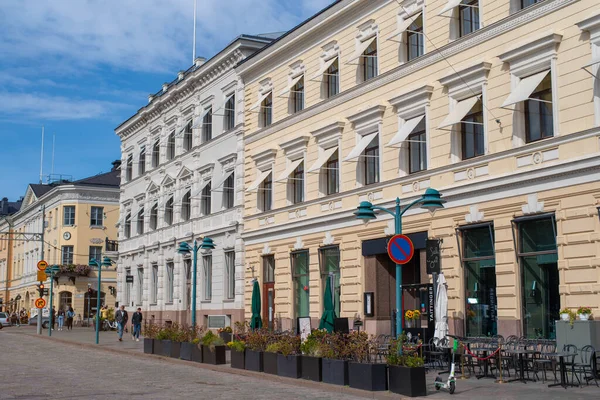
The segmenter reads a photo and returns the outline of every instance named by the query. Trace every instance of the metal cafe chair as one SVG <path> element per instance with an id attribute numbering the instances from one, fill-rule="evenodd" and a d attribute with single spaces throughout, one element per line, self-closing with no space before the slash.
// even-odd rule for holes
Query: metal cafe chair
<path id="1" fill-rule="evenodd" d="M 587 345 L 580 349 L 579 353 L 580 357 L 580 362 L 574 362 L 572 368 L 574 372 L 580 374 L 581 379 L 578 377 L 579 382 L 585 381 L 588 386 L 590 380 L 594 380 L 596 386 L 599 386 L 594 368 L 595 349 L 592 345 Z M 589 375 L 585 372 L 589 370 Z"/>
<path id="2" fill-rule="evenodd" d="M 556 361 L 554 357 L 549 357 L 549 355 L 556 352 L 556 344 L 546 342 L 541 346 L 540 351 L 537 355 L 533 360 L 533 368 L 534 374 L 537 380 L 539 380 L 538 372 L 542 371 L 542 382 L 545 382 L 547 379 L 547 371 L 549 370 L 553 372 L 555 382 L 557 378 L 556 373 Z"/>
<path id="3" fill-rule="evenodd" d="M 563 352 L 570 354 L 564 357 L 564 361 L 565 369 L 570 369 L 572 377 L 570 382 L 573 383 L 575 378 L 581 383 L 578 376 L 575 373 L 575 358 L 578 354 L 578 350 L 576 346 L 570 344 L 566 344 L 563 348 Z M 568 376 L 567 379 L 568 381 Z"/>

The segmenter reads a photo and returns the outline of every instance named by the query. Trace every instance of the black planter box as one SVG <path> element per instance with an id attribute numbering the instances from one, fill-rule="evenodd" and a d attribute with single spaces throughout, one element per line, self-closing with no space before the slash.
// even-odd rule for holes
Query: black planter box
<path id="1" fill-rule="evenodd" d="M 144 338 L 144 353 L 148 354 L 152 354 L 154 351 L 154 339 Z"/>
<path id="2" fill-rule="evenodd" d="M 153 350 L 153 354 L 160 355 L 164 354 L 163 353 L 163 349 L 162 351 L 163 345 L 163 341 L 158 339 L 154 339 Z"/>
<path id="3" fill-rule="evenodd" d="M 191 361 L 192 357 L 192 349 L 195 345 L 189 342 L 182 342 L 181 345 L 180 354 L 180 358 L 183 360 Z"/>
<path id="4" fill-rule="evenodd" d="M 240 351 L 231 350 L 231 366 L 232 368 L 241 369 L 245 369 L 245 351 L 239 352 Z"/>
<path id="5" fill-rule="evenodd" d="M 193 362 L 202 363 L 203 361 L 203 355 L 201 346 L 198 344 L 192 344 L 191 361 Z"/>
<path id="6" fill-rule="evenodd" d="M 263 352 L 253 351 L 246 348 L 245 359 L 245 369 L 248 370 L 258 372 L 263 372 Z"/>
<path id="7" fill-rule="evenodd" d="M 168 357 L 175 358 L 179 358 L 180 354 L 180 347 L 181 343 L 178 342 L 174 342 L 170 340 L 162 340 L 162 353 L 161 355 Z"/>
<path id="8" fill-rule="evenodd" d="M 270 374 L 277 375 L 278 373 L 277 353 L 265 352 L 263 356 L 263 371 L 266 373 Z"/>
<path id="9" fill-rule="evenodd" d="M 203 358 L 202 362 L 208 364 L 217 365 L 226 364 L 226 353 L 225 355 L 226 346 L 223 345 L 214 347 L 214 351 L 211 351 L 210 347 L 202 345 L 202 354 Z"/>
<path id="10" fill-rule="evenodd" d="M 219 336 L 224 340 L 225 344 L 226 344 L 232 341 L 232 333 L 221 332 L 220 334 L 219 332 Z"/>
<path id="11" fill-rule="evenodd" d="M 389 390 L 394 393 L 412 397 L 423 396 L 427 395 L 425 367 L 411 368 L 400 366 L 388 366 L 389 378 Z"/>
<path id="12" fill-rule="evenodd" d="M 387 377 L 386 364 L 372 364 L 353 362 L 349 362 L 348 366 L 349 384 L 350 387 L 369 391 L 383 391 L 387 390 Z"/>
<path id="13" fill-rule="evenodd" d="M 284 377 L 295 378 L 297 379 L 301 377 L 302 373 L 302 366 L 301 362 L 302 356 L 293 355 L 285 356 L 281 354 L 277 354 L 277 375 Z"/>
<path id="14" fill-rule="evenodd" d="M 322 379 L 322 358 L 303 355 L 301 358 L 301 375 L 302 379 L 311 380 L 311 381 L 320 382 Z"/>
<path id="15" fill-rule="evenodd" d="M 349 384 L 348 371 L 348 361 L 344 360 L 330 359 L 322 358 L 322 382 L 332 384 L 346 386 Z"/>

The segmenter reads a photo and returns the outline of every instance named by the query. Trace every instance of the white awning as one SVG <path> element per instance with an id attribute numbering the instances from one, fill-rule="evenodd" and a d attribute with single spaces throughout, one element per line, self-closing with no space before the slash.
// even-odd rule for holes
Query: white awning
<path id="1" fill-rule="evenodd" d="M 336 56 L 324 62 L 324 63 L 319 70 L 317 74 L 316 73 L 312 79 L 313 80 L 321 80 L 324 73 L 337 61 L 338 57 Z"/>
<path id="2" fill-rule="evenodd" d="M 337 145 L 336 147 L 331 148 L 324 151 L 323 151 L 321 155 L 318 159 L 307 171 L 309 173 L 314 172 L 318 172 L 329 159 L 338 149 Z"/>
<path id="3" fill-rule="evenodd" d="M 422 14 L 423 13 L 419 12 L 412 16 L 411 16 L 404 20 L 394 33 L 394 34 L 387 38 L 387 40 L 391 40 L 395 39 L 400 35 L 406 31 L 415 21 L 415 20 L 419 18 Z"/>
<path id="4" fill-rule="evenodd" d="M 305 76 L 302 74 L 292 79 L 290 83 L 286 89 L 281 92 L 279 96 L 282 97 L 286 97 L 294 86 Z"/>
<path id="5" fill-rule="evenodd" d="M 283 174 L 280 175 L 276 181 L 278 182 L 285 181 L 289 178 L 289 175 L 305 160 L 301 158 L 290 163 L 286 169 Z"/>
<path id="6" fill-rule="evenodd" d="M 376 36 L 366 40 L 361 43 L 356 51 L 353 55 L 347 62 L 347 63 L 351 63 L 360 58 L 369 46 L 376 40 Z"/>
<path id="7" fill-rule="evenodd" d="M 596 58 L 595 58 L 590 62 L 582 66 L 582 68 L 585 68 L 593 66 L 591 65 L 599 64 L 600 62 L 600 57 Z"/>
<path id="8" fill-rule="evenodd" d="M 196 196 L 200 195 L 203 190 L 207 185 L 211 183 L 212 180 L 210 179 L 206 179 L 208 180 L 203 180 L 200 184 L 198 191 L 194 194 L 191 196 L 195 198 Z"/>
<path id="9" fill-rule="evenodd" d="M 502 107 L 506 107 L 527 100 L 529 97 L 550 71 L 547 70 L 540 73 L 521 79 L 519 83 L 511 92 L 511 93 L 501 106 Z"/>
<path id="10" fill-rule="evenodd" d="M 424 115 L 406 121 L 397 133 L 393 138 L 388 144 L 387 146 L 401 145 L 414 130 L 417 126 L 423 119 Z"/>
<path id="11" fill-rule="evenodd" d="M 252 108 L 250 108 L 251 111 L 259 108 L 264 100 L 270 95 L 271 95 L 272 91 L 270 90 L 260 95 L 258 101 L 254 104 Z"/>
<path id="12" fill-rule="evenodd" d="M 207 108 L 209 109 L 204 110 L 202 114 L 195 120 L 193 124 L 192 129 L 195 129 L 201 127 L 204 118 L 212 109 L 212 107 Z"/>
<path id="13" fill-rule="evenodd" d="M 439 15 L 445 14 L 448 10 L 449 11 L 458 6 L 461 4 L 462 0 L 448 0 L 447 4 L 446 5 L 438 14 Z"/>
<path id="14" fill-rule="evenodd" d="M 377 131 L 376 133 L 374 133 L 363 136 L 354 148 L 350 153 L 343 161 L 349 161 L 358 158 L 367 147 L 373 140 L 377 135 Z"/>
<path id="15" fill-rule="evenodd" d="M 438 129 L 444 128 L 459 123 L 469 112 L 477 102 L 479 100 L 479 96 L 475 96 L 458 102 L 452 111 L 442 122 L 438 127 Z"/>
<path id="16" fill-rule="evenodd" d="M 263 171 L 259 174 L 257 178 L 246 190 L 246 192 L 250 192 L 256 190 L 263 182 L 272 172 L 271 170 L 266 170 L 268 171 Z"/>
<path id="17" fill-rule="evenodd" d="M 226 172 L 224 176 L 218 181 L 217 180 L 217 184 L 212 187 L 212 189 L 213 191 L 221 187 L 224 183 L 234 171 L 233 170 L 229 170 L 231 171 Z"/>

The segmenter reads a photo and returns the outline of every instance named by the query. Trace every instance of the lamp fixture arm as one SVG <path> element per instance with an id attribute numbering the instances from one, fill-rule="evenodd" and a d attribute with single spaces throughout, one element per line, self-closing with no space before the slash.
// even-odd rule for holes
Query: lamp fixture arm
<path id="1" fill-rule="evenodd" d="M 400 212 L 400 216 L 404 215 L 406 211 L 416 204 L 423 202 L 423 198 L 421 197 L 412 202 L 408 205 L 403 208 Z"/>
<path id="2" fill-rule="evenodd" d="M 372 208 L 374 210 L 380 210 L 385 212 L 393 216 L 394 218 L 396 215 L 396 214 L 390 210 L 386 208 L 378 206 L 373 205 Z"/>

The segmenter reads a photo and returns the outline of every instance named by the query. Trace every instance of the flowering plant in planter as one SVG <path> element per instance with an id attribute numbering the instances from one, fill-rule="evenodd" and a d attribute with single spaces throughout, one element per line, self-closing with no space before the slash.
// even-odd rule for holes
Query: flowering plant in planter
<path id="1" fill-rule="evenodd" d="M 272 335 L 268 331 L 264 329 L 256 330 L 249 331 L 246 335 L 245 340 L 247 348 L 253 351 L 262 352 L 266 351 L 268 345 L 273 342 Z"/>
<path id="2" fill-rule="evenodd" d="M 67 265 L 59 265 L 60 271 L 54 275 L 57 276 L 64 275 L 73 276 L 88 276 L 91 270 L 90 266 L 82 264 L 69 264 Z"/>
<path id="3" fill-rule="evenodd" d="M 220 328 L 216 331 L 220 334 L 221 333 L 232 333 L 232 328 L 229 326 L 221 328 Z"/>
<path id="4" fill-rule="evenodd" d="M 578 314 L 591 314 L 592 312 L 591 308 L 586 306 L 582 306 L 578 308 L 577 313 Z"/>
<path id="5" fill-rule="evenodd" d="M 412 397 L 421 396 L 425 396 L 427 393 L 426 377 L 423 358 L 418 355 L 418 347 L 412 346 L 407 346 L 406 337 L 404 333 L 397 338 L 391 341 L 389 354 L 385 357 L 388 365 L 388 374 L 389 378 L 388 387 L 391 392 Z"/>
<path id="6" fill-rule="evenodd" d="M 238 340 L 234 340 L 226 344 L 232 350 L 238 352 L 244 352 L 244 351 L 246 348 L 246 343 L 243 341 Z"/>
<path id="7" fill-rule="evenodd" d="M 393 339 L 390 343 L 390 349 L 389 353 L 386 357 L 386 361 L 388 365 L 397 366 L 402 366 L 411 368 L 424 367 L 424 359 L 417 354 L 417 347 L 410 348 L 405 345 L 406 340 L 406 336 L 403 332 L 398 339 Z"/>
<path id="8" fill-rule="evenodd" d="M 327 330 L 313 330 L 308 336 L 306 340 L 300 344 L 300 349 L 302 354 L 314 357 L 322 357 L 323 350 L 325 341 L 328 335 Z"/>
<path id="9" fill-rule="evenodd" d="M 574 312 L 568 308 L 563 308 L 560 312 L 560 314 L 563 319 L 564 320 L 568 320 L 570 325 L 573 326 L 576 316 L 575 312 Z"/>
<path id="10" fill-rule="evenodd" d="M 223 339 L 216 335 L 211 331 L 209 330 L 201 339 L 202 345 L 205 346 L 209 347 L 211 351 L 214 351 L 215 347 L 218 346 L 224 346 L 225 344 L 223 340 Z"/>

